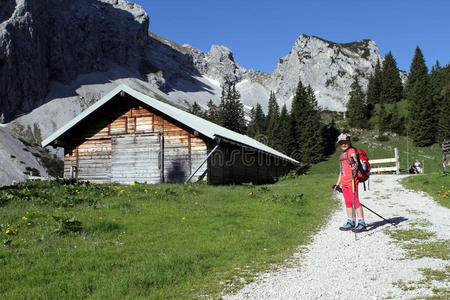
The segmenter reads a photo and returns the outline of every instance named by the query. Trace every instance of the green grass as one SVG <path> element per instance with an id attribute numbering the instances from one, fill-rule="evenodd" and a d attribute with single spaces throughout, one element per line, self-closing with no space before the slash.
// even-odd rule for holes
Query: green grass
<path id="1" fill-rule="evenodd" d="M 433 199 L 445 207 L 450 208 L 450 175 L 445 173 L 441 173 L 439 174 L 428 174 L 417 176 L 411 176 L 407 177 L 402 180 L 402 184 L 407 188 L 412 189 L 418 191 L 424 191 L 434 198 Z"/>
<path id="2" fill-rule="evenodd" d="M 446 260 L 450 259 L 450 240 L 439 240 L 435 241 L 420 243 L 413 243 L 409 244 L 409 243 L 403 245 L 403 248 L 407 250 L 410 256 L 418 258 L 429 257 L 439 259 Z"/>
<path id="3" fill-rule="evenodd" d="M 398 241 L 402 241 L 421 240 L 427 240 L 436 235 L 434 234 L 436 233 L 426 231 L 417 228 L 413 228 L 411 229 L 399 229 L 392 231 L 388 232 L 391 237 L 392 238 Z"/>
<path id="4" fill-rule="evenodd" d="M 436 270 L 429 268 L 423 268 L 419 270 L 424 274 L 425 278 L 425 281 L 428 282 L 435 280 L 437 281 L 441 281 L 450 282 L 450 266 L 446 266 L 445 269 L 441 270 Z"/>
<path id="5" fill-rule="evenodd" d="M 406 169 L 417 159 L 421 161 L 425 167 L 425 173 L 442 172 L 442 167 L 441 163 L 442 155 L 440 145 L 436 144 L 428 147 L 414 147 L 410 140 L 407 147 L 406 137 L 399 136 L 391 137 L 389 141 L 383 142 L 375 140 L 376 131 L 360 131 L 352 133 L 352 137 L 358 138 L 359 140 L 353 143 L 355 147 L 363 149 L 368 155 L 370 160 L 375 159 L 394 158 L 394 148 L 398 148 L 400 165 L 400 169 Z M 326 161 L 312 166 L 311 173 L 316 174 L 328 174 L 333 173 L 337 175 L 339 171 L 339 156 L 342 152 L 338 147 L 336 151 L 332 156 L 331 154 Z M 386 164 L 379 164 L 371 167 L 394 166 L 393 162 Z"/>
<path id="6" fill-rule="evenodd" d="M 298 245 L 307 243 L 337 205 L 330 188 L 336 176 L 311 175 L 284 179 L 273 185 L 255 186 L 210 186 L 202 184 L 177 184 L 119 186 L 69 185 L 53 182 L 38 183 L 30 182 L 18 190 L 0 190 L 0 267 L 0 298 L 10 299 L 31 298 L 128 298 L 173 299 L 200 298 L 203 294 L 210 298 L 218 298 L 223 291 L 235 289 L 242 285 L 239 278 L 250 280 L 256 272 L 269 268 L 271 264 L 282 263 L 296 251 Z"/>
<path id="7" fill-rule="evenodd" d="M 418 270 L 423 274 L 424 278 L 422 280 L 405 282 L 401 280 L 394 282 L 393 285 L 398 287 L 404 291 L 414 290 L 420 288 L 431 288 L 434 295 L 429 297 L 418 297 L 413 299 L 448 299 L 449 294 L 449 290 L 445 288 L 432 288 L 432 281 L 439 281 L 445 283 L 450 283 L 450 266 L 446 266 L 443 270 L 437 270 L 429 268 L 422 268 Z"/>

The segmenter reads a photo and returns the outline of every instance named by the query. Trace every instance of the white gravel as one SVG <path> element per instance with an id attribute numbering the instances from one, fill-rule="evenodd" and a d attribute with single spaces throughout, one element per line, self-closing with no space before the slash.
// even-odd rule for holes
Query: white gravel
<path id="1" fill-rule="evenodd" d="M 355 233 L 338 231 L 338 227 L 344 224 L 347 216 L 344 211 L 343 198 L 341 194 L 337 196 L 342 200 L 342 207 L 333 214 L 329 222 L 307 247 L 307 252 L 302 251 L 294 255 L 288 266 L 282 266 L 273 271 L 259 275 L 235 295 L 225 295 L 222 299 L 375 299 L 407 299 L 415 297 L 432 295 L 432 287 L 444 288 L 450 291 L 449 283 L 433 281 L 429 287 L 419 286 L 412 290 L 404 291 L 392 283 L 401 280 L 406 283 L 410 281 L 417 281 L 424 278 L 418 268 L 444 269 L 450 262 L 431 258 L 408 258 L 408 254 L 384 232 L 385 228 L 396 229 L 365 209 L 366 222 L 374 228 L 358 235 L 355 241 Z M 405 189 L 398 181 L 404 176 L 388 175 L 371 175 L 370 191 L 363 191 L 361 184 L 360 200 L 365 205 L 386 218 L 393 218 L 399 222 L 396 228 L 401 229 L 410 228 L 414 222 L 428 220 L 432 225 L 422 229 L 435 232 L 436 236 L 432 239 L 450 239 L 450 214 L 448 209 L 439 205 L 426 194 Z"/>

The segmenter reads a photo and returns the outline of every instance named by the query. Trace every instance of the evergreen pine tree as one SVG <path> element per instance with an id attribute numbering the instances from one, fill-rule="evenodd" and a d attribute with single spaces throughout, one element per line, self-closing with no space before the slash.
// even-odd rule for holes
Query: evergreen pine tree
<path id="1" fill-rule="evenodd" d="M 422 79 L 418 79 L 414 84 L 412 92 L 411 92 L 409 108 L 409 125 L 408 127 L 409 135 L 417 146 L 421 147 L 431 145 L 435 139 L 434 122 L 433 120 L 436 116 L 432 114 L 434 110 L 431 97 L 428 93 L 427 84 L 427 76 Z"/>
<path id="2" fill-rule="evenodd" d="M 266 128 L 266 132 L 268 143 L 268 145 L 274 148 L 277 148 L 280 142 L 279 135 L 278 131 L 280 126 L 280 115 L 279 106 L 276 100 L 275 93 L 271 92 L 269 99 L 268 108 L 267 121 Z"/>
<path id="3" fill-rule="evenodd" d="M 303 144 L 302 137 L 303 133 L 302 129 L 303 125 L 303 121 L 308 117 L 305 116 L 309 113 L 307 111 L 306 90 L 303 85 L 300 79 L 296 88 L 296 92 L 292 102 L 291 108 L 290 119 L 289 142 L 287 150 L 289 155 L 300 161 L 303 157 L 301 146 L 302 142 Z"/>
<path id="4" fill-rule="evenodd" d="M 425 64 L 424 58 L 418 46 L 416 47 L 415 54 L 412 61 L 406 89 L 408 103 L 409 107 L 408 126 L 409 135 L 417 146 L 425 146 L 430 145 L 435 141 L 436 125 L 436 110 L 434 106 L 432 95 L 430 95 L 429 85 L 428 70 Z"/>
<path id="5" fill-rule="evenodd" d="M 304 143 L 303 147 L 305 155 L 305 161 L 313 163 L 317 163 L 325 158 L 324 154 L 325 150 L 325 142 L 322 130 L 323 126 L 321 122 L 320 110 L 313 90 L 309 84 L 306 90 L 306 94 L 310 113 L 305 123 L 304 130 Z"/>
<path id="6" fill-rule="evenodd" d="M 252 108 L 251 113 L 251 118 L 248 125 L 246 134 L 251 137 L 255 138 L 261 142 L 265 143 L 266 144 L 267 143 L 267 139 L 265 138 L 266 130 L 266 117 L 263 112 L 262 107 L 259 103 L 257 103 L 256 108 Z"/>
<path id="7" fill-rule="evenodd" d="M 380 99 L 382 83 L 382 75 L 381 66 L 379 60 L 378 60 L 373 74 L 370 76 L 368 84 L 367 93 L 367 104 L 368 116 L 370 117 L 372 114 L 376 104 L 380 103 Z"/>
<path id="8" fill-rule="evenodd" d="M 412 94 L 415 82 L 418 80 L 422 80 L 424 76 L 427 76 L 428 72 L 428 70 L 425 64 L 424 57 L 419 47 L 417 46 L 415 50 L 415 52 L 411 65 L 410 70 L 405 86 L 405 96 L 408 100 L 412 98 Z"/>
<path id="9" fill-rule="evenodd" d="M 210 121 L 214 123 L 219 124 L 220 123 L 219 114 L 219 109 L 214 103 L 214 102 L 210 99 L 207 105 L 208 106 L 208 110 L 209 111 L 205 112 L 205 118 Z"/>
<path id="10" fill-rule="evenodd" d="M 311 87 L 305 88 L 300 80 L 292 103 L 291 115 L 290 142 L 288 149 L 290 155 L 298 160 L 311 163 L 318 162 L 324 158 L 324 148 L 323 150 L 324 143 L 322 135 L 319 110 L 317 106 L 317 101 Z"/>
<path id="11" fill-rule="evenodd" d="M 440 112 L 439 119 L 437 127 L 437 142 L 441 142 L 445 140 L 450 140 L 450 76 L 449 78 L 449 82 L 444 89 L 442 95 L 443 96 L 442 101 L 440 105 Z"/>
<path id="12" fill-rule="evenodd" d="M 385 57 L 383 64 L 381 79 L 381 85 L 380 102 L 388 103 L 392 103 L 397 102 L 401 100 L 402 96 L 403 89 L 399 72 L 396 62 L 390 51 Z"/>
<path id="13" fill-rule="evenodd" d="M 255 122 L 256 116 L 256 111 L 255 107 L 252 107 L 251 111 L 250 109 L 250 119 L 247 125 L 246 134 L 248 136 L 254 138 L 252 137 L 256 136 L 256 124 L 255 126 L 256 120 Z"/>
<path id="14" fill-rule="evenodd" d="M 434 111 L 433 115 L 439 116 L 441 109 L 441 103 L 443 100 L 443 91 L 445 87 L 446 79 L 446 68 L 442 68 L 437 60 L 436 63 L 432 68 L 429 75 L 429 92 L 433 103 Z M 439 118 L 434 118 L 434 125 L 433 127 L 437 130 Z M 438 142 L 440 140 L 435 140 Z M 449 66 L 446 67 L 449 68 Z"/>
<path id="15" fill-rule="evenodd" d="M 196 101 L 195 101 L 192 106 L 189 107 L 188 112 L 195 115 L 200 117 L 204 117 L 204 113 L 203 111 Z"/>
<path id="16" fill-rule="evenodd" d="M 290 119 L 290 115 L 285 104 L 284 104 L 281 110 L 278 134 L 279 140 L 279 144 L 275 146 L 275 149 L 285 154 L 288 154 L 288 149 L 290 138 L 290 126 L 291 124 Z"/>
<path id="17" fill-rule="evenodd" d="M 222 90 L 221 102 L 219 108 L 219 115 L 220 125 L 224 127 L 239 133 L 245 133 L 246 127 L 244 110 L 242 102 L 240 100 L 240 93 L 236 90 L 235 85 L 232 85 L 227 88 Z"/>
<path id="18" fill-rule="evenodd" d="M 353 127 L 364 128 L 367 126 L 367 110 L 365 102 L 365 96 L 359 84 L 358 78 L 354 75 L 354 80 L 351 86 L 351 90 L 349 94 L 350 98 L 347 104 L 347 117 L 349 121 L 349 125 Z"/>

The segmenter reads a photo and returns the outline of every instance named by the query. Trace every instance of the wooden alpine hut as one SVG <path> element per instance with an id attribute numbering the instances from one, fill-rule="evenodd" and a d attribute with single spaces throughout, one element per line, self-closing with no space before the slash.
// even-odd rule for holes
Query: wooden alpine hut
<path id="1" fill-rule="evenodd" d="M 139 92 L 125 85 L 120 85 L 58 130 L 42 142 L 42 146 L 64 147 L 64 178 L 73 178 L 100 183 L 116 182 L 122 184 L 128 184 L 136 182 L 158 183 L 165 182 L 186 182 L 192 180 L 206 179 L 209 184 L 237 184 L 250 181 L 256 184 L 273 182 L 275 178 L 285 174 L 299 162 L 249 137 L 232 131 Z"/>

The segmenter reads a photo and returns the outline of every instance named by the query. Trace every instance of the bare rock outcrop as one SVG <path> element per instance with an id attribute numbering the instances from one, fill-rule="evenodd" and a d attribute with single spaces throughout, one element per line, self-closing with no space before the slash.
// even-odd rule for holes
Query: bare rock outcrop
<path id="1" fill-rule="evenodd" d="M 319 105 L 327 109 L 335 111 L 345 111 L 345 105 L 348 99 L 348 94 L 355 75 L 359 78 L 360 85 L 365 89 L 368 83 L 368 78 L 373 72 L 377 61 L 382 61 L 377 46 L 373 40 L 364 40 L 343 44 L 327 41 L 320 38 L 302 34 L 296 41 L 290 53 L 279 60 L 278 65 L 268 80 L 264 82 L 267 87 L 276 92 L 277 97 L 284 102 L 290 103 L 299 79 L 306 85 L 311 85 L 318 100 Z"/>
<path id="2" fill-rule="evenodd" d="M 0 114 L 4 113 L 6 120 L 12 119 L 16 114 L 27 112 L 43 103 L 49 91 L 49 85 L 51 81 L 69 82 L 76 78 L 79 74 L 106 70 L 109 62 L 120 64 L 136 65 L 140 61 L 141 53 L 148 42 L 148 16 L 140 6 L 123 0 L 79 0 L 75 1 L 41 0 L 7 0 L 0 3 Z"/>
<path id="3" fill-rule="evenodd" d="M 36 158 L 30 151 L 24 149 L 28 149 L 23 143 L 12 134 L 8 128 L 0 126 L 0 162 L 1 160 L 0 169 L 0 186 L 11 185 L 16 182 L 20 182 L 25 180 L 29 174 L 43 176 L 47 176 L 47 173 Z"/>

